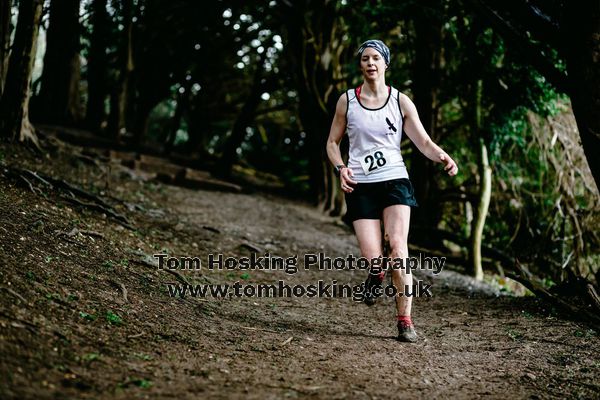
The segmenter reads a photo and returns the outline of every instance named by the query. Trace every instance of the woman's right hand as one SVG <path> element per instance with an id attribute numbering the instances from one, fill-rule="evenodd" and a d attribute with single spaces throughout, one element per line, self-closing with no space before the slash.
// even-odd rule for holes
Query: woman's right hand
<path id="1" fill-rule="evenodd" d="M 357 184 L 357 182 L 352 179 L 353 174 L 352 170 L 348 167 L 341 168 L 340 175 L 341 187 L 343 191 L 347 193 L 351 193 L 354 189 L 352 186 Z"/>

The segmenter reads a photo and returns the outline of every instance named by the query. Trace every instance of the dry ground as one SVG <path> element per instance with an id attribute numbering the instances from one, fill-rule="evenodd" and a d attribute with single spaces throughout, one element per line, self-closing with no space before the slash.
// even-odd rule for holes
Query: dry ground
<path id="1" fill-rule="evenodd" d="M 23 150 L 3 145 L 0 151 L 5 163 L 45 172 L 98 192 L 130 220 L 135 229 L 127 229 L 102 213 L 68 203 L 51 189 L 34 194 L 24 182 L 0 174 L 0 397 L 4 399 L 87 398 L 312 398 L 599 398 L 600 344 L 596 332 L 548 311 L 533 297 L 497 296 L 494 289 L 447 270 L 437 276 L 422 276 L 433 283 L 433 297 L 415 299 L 414 318 L 420 340 L 413 345 L 395 341 L 394 306 L 388 298 L 369 308 L 348 298 L 170 298 L 165 283 L 178 283 L 178 277 L 155 268 L 146 256 L 161 252 L 176 256 L 197 256 L 204 261 L 211 252 L 236 257 L 249 256 L 251 249 L 283 256 L 322 252 L 331 257 L 359 254 L 351 231 L 302 203 L 255 192 L 239 194 L 186 189 L 145 180 L 114 164 L 108 172 L 107 164 L 87 165 L 74 155 L 78 148 L 60 148 L 41 158 Z M 199 272 L 181 272 L 181 276 L 193 283 L 257 283 L 284 280 L 290 284 L 314 284 L 319 280 L 358 284 L 365 278 L 362 271 L 320 271 L 316 269 L 289 274 L 282 271 L 209 271 L 205 267 Z"/>

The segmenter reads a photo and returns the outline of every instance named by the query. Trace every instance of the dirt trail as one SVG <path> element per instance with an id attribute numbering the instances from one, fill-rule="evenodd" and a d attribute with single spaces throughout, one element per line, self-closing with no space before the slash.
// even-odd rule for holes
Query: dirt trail
<path id="1" fill-rule="evenodd" d="M 204 263 L 211 252 L 239 258 L 249 256 L 251 249 L 286 257 L 321 252 L 331 257 L 359 256 L 355 238 L 349 230 L 304 204 L 262 194 L 236 194 L 178 188 L 131 178 L 124 170 L 114 167 L 107 195 L 124 201 L 115 207 L 132 221 L 137 229 L 132 232 L 97 212 L 70 206 L 49 191 L 39 196 L 8 177 L 0 177 L 0 398 L 8 398 L 281 398 L 286 397 L 343 398 L 599 398 L 600 342 L 595 332 L 544 310 L 535 299 L 496 296 L 493 289 L 450 271 L 421 278 L 432 282 L 433 297 L 415 299 L 414 318 L 420 340 L 413 345 L 395 341 L 394 306 L 388 298 L 369 308 L 348 298 L 266 298 L 246 297 L 226 299 L 171 298 L 164 283 L 177 283 L 179 277 L 156 269 L 143 256 L 165 251 L 174 256 L 198 256 Z M 302 264 L 295 275 L 279 271 L 214 271 L 180 272 L 189 283 L 260 283 L 284 280 L 289 284 L 314 284 L 319 280 L 358 284 L 364 279 L 364 272 L 304 270 Z M 64 154 L 39 164 L 22 155 L 6 158 L 43 172 L 57 171 L 58 175 L 85 186 L 102 182 L 102 173 L 93 167 L 70 163 Z M 74 228 L 87 233 L 72 233 Z"/>

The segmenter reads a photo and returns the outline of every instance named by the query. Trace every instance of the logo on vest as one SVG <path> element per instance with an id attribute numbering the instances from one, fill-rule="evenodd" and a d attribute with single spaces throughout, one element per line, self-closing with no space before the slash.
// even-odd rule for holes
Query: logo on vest
<path id="1" fill-rule="evenodd" d="M 394 132 L 387 132 L 386 135 L 392 135 L 396 133 L 397 131 L 397 129 L 391 121 L 386 117 L 386 121 L 388 125 L 388 129 Z"/>

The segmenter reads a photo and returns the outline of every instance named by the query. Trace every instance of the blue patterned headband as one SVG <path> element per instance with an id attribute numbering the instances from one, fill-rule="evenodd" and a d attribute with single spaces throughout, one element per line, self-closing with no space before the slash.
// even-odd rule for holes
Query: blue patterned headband
<path id="1" fill-rule="evenodd" d="M 390 49 L 380 40 L 372 39 L 366 41 L 362 43 L 357 52 L 359 59 L 366 48 L 371 47 L 377 50 L 383 57 L 387 66 L 390 62 Z"/>

